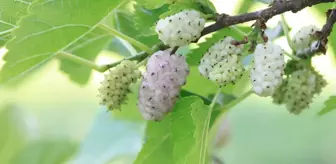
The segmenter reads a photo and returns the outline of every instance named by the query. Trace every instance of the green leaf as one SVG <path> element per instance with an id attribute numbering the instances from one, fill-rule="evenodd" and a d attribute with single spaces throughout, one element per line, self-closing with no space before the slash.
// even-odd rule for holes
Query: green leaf
<path id="1" fill-rule="evenodd" d="M 153 35 L 157 35 L 154 29 L 155 29 L 155 23 L 160 19 L 159 17 L 160 15 L 168 10 L 167 6 L 164 6 L 157 9 L 151 10 L 146 9 L 142 7 L 139 5 L 134 5 L 135 10 L 134 17 L 135 26 L 137 30 L 141 32 L 141 35 L 146 35 L 144 36 Z"/>
<path id="2" fill-rule="evenodd" d="M 216 9 L 213 3 L 209 0 L 195 0 L 198 2 L 204 7 L 202 7 L 203 9 L 203 13 L 209 14 L 213 14 L 213 15 L 217 13 Z"/>
<path id="3" fill-rule="evenodd" d="M 326 114 L 336 109 L 336 96 L 330 96 L 328 100 L 324 102 L 325 106 L 325 107 L 317 114 L 322 115 Z"/>
<path id="4" fill-rule="evenodd" d="M 95 60 L 99 53 L 109 42 L 112 38 L 113 37 L 105 33 L 105 31 L 101 30 L 103 29 L 95 28 L 90 34 L 86 35 L 78 41 L 72 46 L 69 47 L 66 51 L 74 55 L 79 56 L 90 61 L 95 61 Z M 62 59 L 64 60 L 61 60 L 60 70 L 67 74 L 68 74 L 69 77 L 71 81 L 75 82 L 82 85 L 87 84 L 91 75 L 92 71 L 92 69 L 84 65 L 82 65 L 66 59 Z"/>
<path id="5" fill-rule="evenodd" d="M 204 147 L 206 146 L 208 141 L 205 138 L 206 133 L 207 135 L 206 128 L 206 122 L 209 108 L 201 102 L 197 101 L 191 105 L 193 109 L 192 114 L 193 120 L 196 126 L 194 136 L 196 143 L 194 147 L 191 152 L 187 158 L 187 164 L 191 164 L 202 163 L 202 158 L 205 158 L 205 161 L 208 157 L 207 152 L 208 147 Z"/>
<path id="6" fill-rule="evenodd" d="M 218 87 L 215 83 L 200 75 L 199 71 L 198 70 L 198 66 L 191 66 L 190 69 L 190 73 L 188 77 L 187 78 L 187 82 L 185 86 L 183 88 L 187 90 L 191 91 L 202 96 L 204 96 L 206 97 L 211 94 L 215 92 L 218 88 Z M 200 87 L 200 83 L 201 84 L 207 87 Z"/>
<path id="7" fill-rule="evenodd" d="M 77 144 L 73 142 L 66 140 L 61 140 L 57 139 L 59 140 L 41 140 L 33 142 L 28 145 L 22 150 L 15 155 L 11 163 L 16 164 L 39 164 L 66 163 L 74 154 L 77 150 Z"/>
<path id="8" fill-rule="evenodd" d="M 0 107 L 0 127 L 1 131 L 0 140 L 0 163 L 10 163 L 10 160 L 14 154 L 22 148 L 27 141 L 26 137 L 27 135 L 27 121 L 24 114 L 25 112 L 18 108 L 12 105 L 5 105 L 7 106 Z"/>
<path id="9" fill-rule="evenodd" d="M 0 47 L 4 45 L 6 42 L 12 38 L 12 34 L 11 33 L 17 26 L 17 22 L 20 18 L 21 17 L 27 14 L 27 10 L 28 6 L 32 3 L 33 0 L 24 0 L 20 1 L 10 0 L 1 0 L 0 3 Z"/>
<path id="10" fill-rule="evenodd" d="M 199 163 L 200 147 L 201 140 L 204 139 L 202 135 L 205 121 L 208 113 L 208 108 L 199 97 L 193 96 L 185 97 L 177 101 L 172 112 L 164 118 L 164 120 L 160 122 L 154 122 L 150 121 L 147 123 L 146 136 L 146 140 L 140 153 L 139 153 L 135 164 L 152 164 L 163 163 L 172 164 L 170 163 L 179 164 L 185 163 L 193 158 L 191 162 L 187 162 L 192 164 L 192 162 Z"/>
<path id="11" fill-rule="evenodd" d="M 115 10 L 113 15 L 111 15 L 103 22 L 108 25 L 112 27 L 122 33 L 137 40 L 138 41 L 150 47 L 158 43 L 159 41 L 157 35 L 144 35 L 143 36 L 142 31 L 138 30 L 136 24 L 137 24 L 136 20 L 137 14 L 133 3 L 126 3 L 125 5 Z M 136 49 L 139 50 L 140 52 L 140 49 Z"/>
<path id="12" fill-rule="evenodd" d="M 173 4 L 169 6 L 169 11 L 166 12 L 160 15 L 160 18 L 164 18 L 177 13 L 183 11 L 181 10 L 190 9 L 196 10 L 201 12 L 201 8 L 200 10 L 201 5 L 198 4 L 191 1 L 184 1 L 182 2 Z"/>
<path id="13" fill-rule="evenodd" d="M 150 9 L 155 9 L 159 8 L 165 4 L 169 2 L 169 0 L 136 0 L 137 4 L 138 4 L 145 7 L 145 8 Z"/>
<path id="14" fill-rule="evenodd" d="M 196 143 L 196 141 L 194 138 L 194 134 L 196 126 L 191 115 L 192 115 L 193 110 L 191 105 L 197 101 L 201 101 L 202 103 L 202 100 L 197 97 L 193 96 L 192 97 L 188 97 L 184 98 L 177 102 L 174 108 L 174 110 L 171 116 L 172 118 L 171 131 L 172 137 L 172 141 L 175 145 L 173 150 L 174 162 L 175 163 L 185 163 L 187 155 L 188 155 Z"/>
<path id="15" fill-rule="evenodd" d="M 169 131 L 170 129 L 171 121 L 171 117 L 167 116 L 164 120 L 160 122 L 156 122 L 148 121 L 146 130 L 145 135 L 145 142 L 143 146 L 141 151 L 139 153 L 137 158 L 134 163 L 135 164 L 158 164 L 156 163 L 165 164 L 170 164 L 174 163 L 173 160 L 173 147 L 172 136 Z"/>
<path id="16" fill-rule="evenodd" d="M 120 111 L 114 111 L 113 114 L 116 118 L 124 120 L 132 121 L 143 122 L 144 120 L 138 109 L 137 105 L 138 97 L 139 83 L 132 85 L 130 90 L 133 91 L 127 97 L 127 102 L 126 100 L 125 104 L 121 105 L 121 107 Z"/>
<path id="17" fill-rule="evenodd" d="M 120 38 L 114 37 L 110 43 L 108 45 L 106 49 L 110 51 L 125 57 L 133 56 L 131 55 L 136 54 L 136 50 L 129 44 L 125 41 L 121 40 Z"/>
<path id="18" fill-rule="evenodd" d="M 122 0 L 115 0 L 85 1 L 87 0 L 70 1 L 66 3 L 62 0 L 46 1 L 40 0 L 34 2 L 29 9 L 29 16 L 23 18 L 19 23 L 19 27 L 13 31 L 14 39 L 7 43 L 8 52 L 4 58 L 6 62 L 0 73 L 0 83 L 4 83 L 10 80 L 16 80 L 44 64 L 60 52 L 65 51 L 77 42 L 93 32 L 102 20 L 113 13 L 114 9 L 119 5 Z"/>
<path id="19" fill-rule="evenodd" d="M 194 10 L 199 11 L 204 18 L 206 18 L 206 14 L 210 14 L 214 16 L 216 12 L 216 10 L 213 4 L 208 0 L 183 0 L 179 1 L 178 1 L 173 4 L 169 6 L 169 11 L 166 12 L 160 15 L 160 18 L 164 18 L 171 15 L 175 14 L 183 10 L 190 9 Z"/>
<path id="20" fill-rule="evenodd" d="M 226 28 L 211 34 L 210 34 L 204 37 L 204 39 L 202 38 L 201 42 L 199 42 L 197 47 L 192 49 L 190 53 L 187 56 L 187 60 L 188 64 L 193 65 L 198 65 L 200 60 L 202 57 L 212 45 L 222 39 L 226 36 L 231 36 L 237 40 L 242 39 L 242 38 L 239 33 L 238 33 L 234 30 L 231 28 Z"/>
<path id="21" fill-rule="evenodd" d="M 234 86 L 234 88 L 232 92 L 232 93 L 235 97 L 239 97 L 243 94 L 245 93 L 252 88 L 252 86 L 251 81 L 249 75 L 250 77 L 250 71 L 248 70 L 249 71 L 245 71 L 241 79 L 238 80 Z"/>

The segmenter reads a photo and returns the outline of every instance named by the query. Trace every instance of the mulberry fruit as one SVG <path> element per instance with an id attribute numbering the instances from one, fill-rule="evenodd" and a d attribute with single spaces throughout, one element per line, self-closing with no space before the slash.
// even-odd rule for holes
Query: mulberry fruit
<path id="1" fill-rule="evenodd" d="M 287 81 L 288 80 L 284 79 L 281 85 L 277 88 L 275 92 L 272 96 L 273 99 L 273 103 L 277 104 L 281 105 L 279 104 L 283 104 L 285 103 L 284 99 L 285 101 L 285 95 L 287 88 Z"/>
<path id="2" fill-rule="evenodd" d="M 129 87 L 131 84 L 136 82 L 141 76 L 141 72 L 137 69 L 136 62 L 127 60 L 126 60 L 124 61 L 123 61 L 118 65 L 113 68 L 106 74 L 104 79 L 101 83 L 101 87 L 99 89 L 100 94 L 101 102 L 102 105 L 106 105 L 109 110 L 118 109 L 119 109 L 121 104 L 126 101 L 126 97 L 128 93 L 130 93 Z"/>
<path id="3" fill-rule="evenodd" d="M 201 36 L 201 32 L 204 28 L 205 24 L 205 20 L 202 18 L 200 13 L 194 10 L 185 10 L 173 15 L 165 18 L 158 21 L 156 27 L 155 31 L 157 32 L 160 40 L 166 45 L 172 47 L 179 46 L 183 46 L 187 45 Z"/>
<path id="4" fill-rule="evenodd" d="M 218 42 L 209 48 L 208 52 L 202 57 L 200 64 L 198 68 L 201 75 L 221 85 L 226 85 L 230 83 L 234 83 L 237 79 L 241 77 L 245 71 L 242 63 L 241 63 L 239 58 L 244 49 L 244 45 L 233 45 L 232 42 L 235 41 L 233 37 L 225 37 L 224 39 Z"/>
<path id="5" fill-rule="evenodd" d="M 321 93 L 323 88 L 327 85 L 327 82 L 321 74 L 314 70 L 313 71 L 313 72 L 316 77 L 316 83 L 315 92 L 313 93 L 318 94 L 320 94 Z"/>
<path id="6" fill-rule="evenodd" d="M 300 114 L 304 109 L 309 107 L 309 105 L 312 101 L 314 95 L 316 84 L 316 77 L 313 72 L 307 69 L 302 69 L 304 70 L 300 70 L 293 72 L 293 73 L 288 80 L 287 88 L 286 90 L 285 97 L 285 101 L 287 108 L 291 113 L 296 114 Z"/>
<path id="7" fill-rule="evenodd" d="M 263 44 L 258 44 L 255 50 L 254 55 L 254 66 L 252 70 L 250 75 L 253 87 L 253 91 L 258 95 L 263 97 L 272 96 L 277 88 L 282 82 L 282 77 L 284 73 L 284 68 L 285 66 L 283 50 L 279 46 L 274 44 L 270 42 Z"/>
<path id="8" fill-rule="evenodd" d="M 143 75 L 142 81 L 139 90 L 138 107 L 143 117 L 147 120 L 153 120 L 158 121 L 162 119 L 167 113 L 171 111 L 175 103 L 179 96 L 180 89 L 186 82 L 186 78 L 189 73 L 189 69 L 185 57 L 180 55 L 174 54 L 170 54 L 170 51 L 166 50 L 167 51 L 159 51 L 153 54 L 149 59 L 147 64 L 146 71 Z"/>
<path id="9" fill-rule="evenodd" d="M 306 26 L 302 28 L 294 35 L 292 39 L 294 48 L 295 48 L 296 52 L 296 53 L 299 57 L 308 53 L 310 53 L 312 43 L 315 41 L 313 34 L 315 34 L 315 32 L 319 31 L 319 28 L 314 25 L 309 25 L 311 26 Z"/>

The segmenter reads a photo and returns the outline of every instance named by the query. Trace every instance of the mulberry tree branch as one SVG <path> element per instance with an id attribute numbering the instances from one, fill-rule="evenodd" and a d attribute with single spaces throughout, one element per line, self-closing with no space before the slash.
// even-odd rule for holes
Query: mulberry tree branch
<path id="1" fill-rule="evenodd" d="M 326 38 L 331 34 L 333 27 L 334 23 L 335 25 L 336 19 L 336 8 L 332 9 L 327 12 L 327 19 L 326 23 L 323 27 L 321 31 L 321 38 Z"/>
<path id="2" fill-rule="evenodd" d="M 316 32 L 316 34 L 315 34 L 319 39 L 319 41 L 315 50 L 317 52 L 321 52 L 325 54 L 326 52 L 328 41 L 328 37 L 331 33 L 334 25 L 336 21 L 336 8 L 332 9 L 330 9 L 327 13 L 327 19 L 325 24 L 322 28 L 321 31 Z"/>
<path id="3" fill-rule="evenodd" d="M 202 36 L 216 31 L 229 26 L 238 24 L 255 20 L 259 20 L 266 21 L 276 15 L 278 15 L 284 13 L 288 11 L 291 11 L 295 13 L 307 7 L 309 7 L 317 4 L 324 3 L 335 2 L 335 0 L 275 0 L 272 5 L 268 8 L 262 10 L 235 16 L 230 16 L 226 14 L 221 14 L 216 17 L 216 23 L 213 24 L 205 28 L 202 32 Z"/>

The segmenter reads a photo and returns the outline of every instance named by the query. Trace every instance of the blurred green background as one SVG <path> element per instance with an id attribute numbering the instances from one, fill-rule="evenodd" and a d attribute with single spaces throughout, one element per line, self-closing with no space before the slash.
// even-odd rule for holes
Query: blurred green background
<path id="1" fill-rule="evenodd" d="M 101 164 L 105 163 L 122 164 L 131 163 L 142 146 L 145 122 L 140 119 L 136 109 L 132 109 L 124 116 L 108 113 L 104 107 L 99 106 L 99 100 L 97 96 L 97 89 L 102 78 L 102 74 L 96 72 L 92 75 L 88 85 L 80 86 L 71 82 L 65 74 L 59 71 L 59 64 L 56 60 L 46 65 L 42 70 L 37 72 L 17 88 L 0 88 L 0 164 L 14 163 L 19 164 L 56 164 L 60 163 L 83 164 Z M 325 76 L 329 83 L 321 95 L 315 98 L 313 104 L 299 116 L 291 115 L 284 107 L 273 105 L 270 99 L 261 98 L 256 96 L 251 96 L 234 108 L 229 111 L 228 116 L 231 137 L 229 142 L 221 149 L 215 152 L 218 157 L 224 160 L 226 164 L 336 164 L 336 111 L 320 117 L 316 115 L 323 107 L 323 102 L 336 93 L 336 80 L 335 53 L 331 47 L 327 55 L 315 57 L 313 62 L 317 69 Z M 301 27 L 312 23 L 322 26 L 324 22 L 323 5 L 318 8 L 306 9 L 296 14 L 286 13 L 286 17 L 294 32 Z M 218 11 L 230 14 L 243 13 L 247 11 L 253 11 L 265 7 L 265 5 L 251 1 L 221 0 L 213 0 Z M 96 63 L 106 63 L 119 60 L 121 56 L 114 52 L 103 50 L 99 56 Z M 285 37 L 276 40 L 284 49 L 289 50 Z M 279 20 L 278 16 L 268 22 L 269 27 L 276 26 Z M 2 48 L 0 57 L 6 51 Z M 335 32 L 332 39 L 336 41 Z"/>

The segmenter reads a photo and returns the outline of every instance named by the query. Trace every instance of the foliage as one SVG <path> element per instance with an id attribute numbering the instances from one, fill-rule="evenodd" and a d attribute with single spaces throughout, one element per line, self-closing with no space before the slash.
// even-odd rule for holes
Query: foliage
<path id="1" fill-rule="evenodd" d="M 205 141 L 202 135 L 207 114 L 207 106 L 205 106 L 200 98 L 196 97 L 186 97 L 179 100 L 174 107 L 173 112 L 160 123 L 154 122 L 148 122 L 146 130 L 146 136 L 143 148 L 135 162 L 136 164 L 140 164 L 144 163 L 148 164 L 155 163 L 199 163 L 202 156 L 201 148 L 204 148 Z"/>
<path id="2" fill-rule="evenodd" d="M 319 115 L 324 115 L 336 109 L 336 102 L 335 104 L 336 100 L 336 96 L 332 96 L 326 101 L 324 102 L 325 106 L 319 113 Z"/>
<path id="3" fill-rule="evenodd" d="M 145 121 L 142 117 L 137 105 L 139 93 L 139 83 L 129 86 L 120 86 L 131 91 L 121 106 L 121 111 L 104 112 L 100 111 L 95 120 L 92 129 L 81 145 L 69 138 L 35 138 L 30 135 L 26 112 L 14 105 L 0 107 L 0 128 L 5 135 L 0 136 L 0 163 L 66 163 L 70 161 L 74 163 L 106 163 L 124 159 L 133 160 L 135 164 L 155 164 L 159 163 L 176 164 L 203 164 L 210 163 L 212 152 L 212 139 L 209 132 L 217 132 L 214 122 L 222 119 L 223 113 L 237 105 L 251 94 L 252 83 L 250 77 L 250 71 L 256 64 L 251 60 L 256 44 L 263 44 L 267 39 L 272 42 L 285 36 L 290 44 L 289 32 L 293 29 L 284 19 L 272 28 L 263 26 L 263 22 L 257 21 L 253 26 L 235 25 L 222 28 L 220 16 L 225 18 L 231 16 L 217 14 L 215 6 L 210 0 L 98 0 L 94 1 L 82 0 L 71 1 L 57 0 L 0 0 L 0 47 L 5 46 L 8 51 L 3 57 L 4 64 L 0 63 L 0 96 L 6 95 L 1 92 L 3 88 L 12 87 L 16 89 L 30 78 L 34 81 L 36 77 L 31 75 L 40 70 L 53 60 L 58 61 L 60 70 L 72 83 L 82 87 L 95 82 L 93 71 L 99 72 L 101 77 L 104 72 L 117 65 L 121 61 L 99 65 L 95 63 L 102 50 L 113 52 L 130 60 L 137 60 L 139 69 L 143 71 L 147 58 L 153 52 L 170 48 L 161 43 L 155 30 L 156 22 L 165 17 L 176 14 L 183 10 L 195 10 L 201 13 L 207 24 L 199 39 L 185 47 L 177 47 L 177 54 L 186 56 L 190 73 L 171 112 L 161 122 Z M 231 84 L 221 87 L 215 82 L 200 75 L 198 68 L 200 60 L 210 47 L 226 36 L 231 36 L 238 42 L 233 44 L 244 44 L 244 52 L 239 59 L 243 61 L 246 70 L 240 80 L 236 80 Z M 286 55 L 291 59 L 287 61 L 287 67 L 282 77 L 290 79 L 295 71 L 299 69 L 297 65 L 304 63 L 302 67 L 311 68 L 314 54 L 306 59 L 299 58 L 292 49 L 291 53 Z M 273 1 L 269 0 L 257 0 L 246 2 L 241 0 L 240 8 L 236 11 L 243 14 L 257 1 L 271 6 Z M 336 97 L 332 95 L 324 104 L 324 108 L 317 114 L 324 115 L 336 109 L 335 103 Z M 313 7 L 321 17 L 325 18 L 325 11 L 331 7 L 330 3 Z M 329 38 L 330 48 L 335 54 L 336 49 L 333 45 L 336 41 L 335 27 Z M 141 132 L 145 124 L 142 148 L 135 146 L 140 140 Z M 51 99 L 58 99 L 57 95 L 48 94 L 44 97 Z M 122 143 L 125 149 L 113 148 Z M 211 29 L 216 25 L 221 27 L 216 30 Z M 100 110 L 107 110 L 103 105 Z M 253 106 L 258 104 L 252 101 Z"/>

